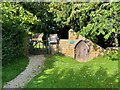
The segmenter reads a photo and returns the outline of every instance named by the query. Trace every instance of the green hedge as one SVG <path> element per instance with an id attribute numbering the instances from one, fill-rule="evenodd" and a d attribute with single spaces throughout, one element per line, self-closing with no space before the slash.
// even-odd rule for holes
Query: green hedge
<path id="1" fill-rule="evenodd" d="M 16 57 L 24 55 L 24 50 L 26 45 L 23 44 L 27 44 L 24 41 L 27 35 L 27 33 L 31 27 L 31 26 L 37 22 L 37 18 L 32 14 L 25 10 L 24 9 L 23 7 L 18 4 L 20 3 L 13 3 L 5 2 L 7 3 L 2 3 L 2 8 L 1 6 L 2 12 L 2 61 L 3 65 L 7 63 L 9 63 Z"/>

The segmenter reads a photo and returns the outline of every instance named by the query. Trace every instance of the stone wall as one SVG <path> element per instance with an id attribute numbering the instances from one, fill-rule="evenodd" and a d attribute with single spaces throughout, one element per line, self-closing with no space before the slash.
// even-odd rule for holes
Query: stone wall
<path id="1" fill-rule="evenodd" d="M 73 57 L 74 59 L 74 44 L 69 44 L 70 40 L 65 39 L 61 39 L 60 41 L 59 48 L 59 52 L 67 56 Z"/>
<path id="2" fill-rule="evenodd" d="M 71 28 L 68 33 L 69 35 L 68 34 L 68 39 L 60 39 L 59 48 L 59 52 L 67 56 L 69 56 L 73 58 L 74 58 L 75 53 L 74 52 L 74 48 L 79 41 L 84 40 L 85 40 L 87 44 L 88 44 L 90 48 L 89 55 L 89 60 L 90 60 L 100 55 L 103 55 L 105 51 L 103 48 L 97 45 L 96 45 L 91 41 L 82 36 L 81 35 L 77 36 L 76 32 L 74 32 Z"/>
<path id="3" fill-rule="evenodd" d="M 86 41 L 90 48 L 89 55 L 89 60 L 90 60 L 100 55 L 103 55 L 105 51 L 103 48 L 97 45 L 96 45 L 91 41 L 82 36 L 81 35 L 77 36 L 76 32 L 75 32 L 71 29 L 70 31 L 69 29 L 68 35 L 69 33 L 68 38 L 69 39 L 60 39 L 59 50 L 59 52 L 67 56 L 69 56 L 73 58 L 76 58 L 74 56 L 75 52 L 74 54 L 74 48 L 79 41 L 84 40 Z"/>

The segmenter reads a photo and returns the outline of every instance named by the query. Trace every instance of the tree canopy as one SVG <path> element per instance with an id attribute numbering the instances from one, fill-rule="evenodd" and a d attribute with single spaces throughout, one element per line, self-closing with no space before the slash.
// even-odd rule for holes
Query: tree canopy
<path id="1" fill-rule="evenodd" d="M 39 2 L 27 2 L 25 3 L 21 3 L 21 4 L 24 8 L 32 13 L 37 16 L 37 18 L 39 22 L 33 26 L 33 29 L 32 27 L 31 31 L 36 32 L 40 32 L 49 33 L 55 31 L 57 29 L 56 22 L 52 20 L 54 19 L 53 14 L 54 13 L 49 12 L 49 3 L 41 2 L 37 3 Z"/>
<path id="2" fill-rule="evenodd" d="M 54 21 L 56 21 L 62 27 L 64 27 L 66 25 L 76 31 L 80 34 L 93 41 L 97 43 L 98 41 L 99 43 L 99 36 L 103 37 L 105 43 L 109 38 L 109 41 L 114 41 L 112 42 L 118 43 L 118 41 L 112 40 L 118 38 L 118 33 L 120 29 L 120 10 L 120 3 L 110 2 L 112 3 L 98 2 L 89 2 L 91 3 L 82 2 L 64 3 L 60 2 L 62 3 L 50 3 L 50 12 L 53 12 L 54 14 Z M 117 35 L 115 35 L 116 33 Z"/>
<path id="3" fill-rule="evenodd" d="M 83 36 L 104 47 L 111 46 L 118 46 L 118 43 L 120 43 L 120 3 L 110 2 L 48 2 L 18 2 L 20 3 L 14 2 L 4 2 L 0 4 L 0 7 L 2 11 L 2 21 L 2 28 L 3 54 L 3 58 L 5 62 L 9 61 L 9 59 L 11 59 L 16 56 L 21 55 L 22 51 L 23 51 L 24 39 L 26 35 L 26 33 L 33 32 L 41 33 L 41 32 L 49 34 L 50 33 L 58 33 L 58 35 L 67 37 L 67 31 L 71 28 L 79 34 Z"/>

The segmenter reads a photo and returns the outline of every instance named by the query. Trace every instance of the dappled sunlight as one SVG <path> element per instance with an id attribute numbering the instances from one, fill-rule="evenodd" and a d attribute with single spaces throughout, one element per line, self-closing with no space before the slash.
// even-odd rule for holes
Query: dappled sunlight
<path id="1" fill-rule="evenodd" d="M 44 73 L 47 74 L 52 74 L 52 73 L 54 69 L 47 69 L 49 70 L 45 70 Z"/>
<path id="2" fill-rule="evenodd" d="M 29 83 L 28 84 L 26 87 L 39 88 L 68 88 L 66 87 L 73 88 L 117 88 L 118 86 L 118 69 L 114 70 L 110 70 L 113 68 L 106 68 L 108 64 L 112 65 L 111 67 L 116 67 L 118 66 L 112 66 L 118 64 L 113 62 L 109 61 L 105 60 L 96 60 L 85 63 L 81 63 L 71 58 L 63 56 L 56 56 L 52 55 L 54 56 L 49 56 L 46 60 L 46 67 L 43 72 L 39 75 L 33 80 Z"/>
<path id="3" fill-rule="evenodd" d="M 39 79 L 46 79 L 48 77 L 44 76 L 41 76 L 37 79 L 41 80 Z"/>
<path id="4" fill-rule="evenodd" d="M 87 88 L 111 88 L 118 87 L 118 63 L 120 55 L 120 29 L 119 25 L 120 21 L 119 20 L 120 16 L 118 15 L 120 11 L 120 3 L 112 2 L 96 2 L 92 3 L 82 2 L 77 2 L 73 3 L 73 2 L 66 3 L 60 2 L 56 3 L 52 2 L 48 3 L 42 2 L 44 3 L 33 2 L 27 3 L 23 2 L 17 3 L 8 2 L 4 2 L 0 4 L 2 12 L 2 18 L 1 16 L 2 22 L 2 43 L 3 41 L 2 48 L 2 66 L 3 71 L 2 80 L 3 85 L 6 83 L 11 86 L 8 82 L 14 78 L 19 74 L 26 79 L 18 78 L 14 80 L 18 81 L 13 84 L 14 87 L 19 87 L 25 84 L 27 88 Z M 21 70 L 22 71 L 28 71 L 29 72 L 20 74 Z M 27 56 L 31 56 L 29 61 L 28 59 Z M 27 85 L 26 82 L 30 80 L 31 80 Z M 30 69 L 25 66 L 29 65 Z M 31 57 L 35 55 L 35 58 L 31 58 Z M 36 58 L 42 55 L 42 57 Z M 18 59 L 22 56 L 23 58 Z M 44 61 L 45 57 L 47 59 Z M 26 57 L 24 60 L 24 56 Z"/>

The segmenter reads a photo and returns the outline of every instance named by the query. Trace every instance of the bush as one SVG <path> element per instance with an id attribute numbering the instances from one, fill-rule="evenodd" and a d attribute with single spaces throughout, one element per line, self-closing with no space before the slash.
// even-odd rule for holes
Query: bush
<path id="1" fill-rule="evenodd" d="M 26 34 L 29 30 L 31 25 L 35 23 L 36 23 L 37 19 L 37 18 L 32 15 L 32 14 L 25 10 L 24 9 L 23 7 L 18 4 L 20 3 L 12 3 L 6 2 L 1 4 L 3 5 L 1 6 L 0 6 L 2 10 L 2 58 L 3 56 L 2 61 L 3 65 L 12 61 L 14 57 L 22 56 L 24 51 L 24 46 L 27 46 L 23 44 L 27 44 L 24 41 L 26 37 L 27 34 Z"/>
<path id="2" fill-rule="evenodd" d="M 105 57 L 106 55 L 108 59 L 111 60 L 119 60 L 118 55 L 119 51 L 115 50 L 109 50 L 107 51 Z"/>

